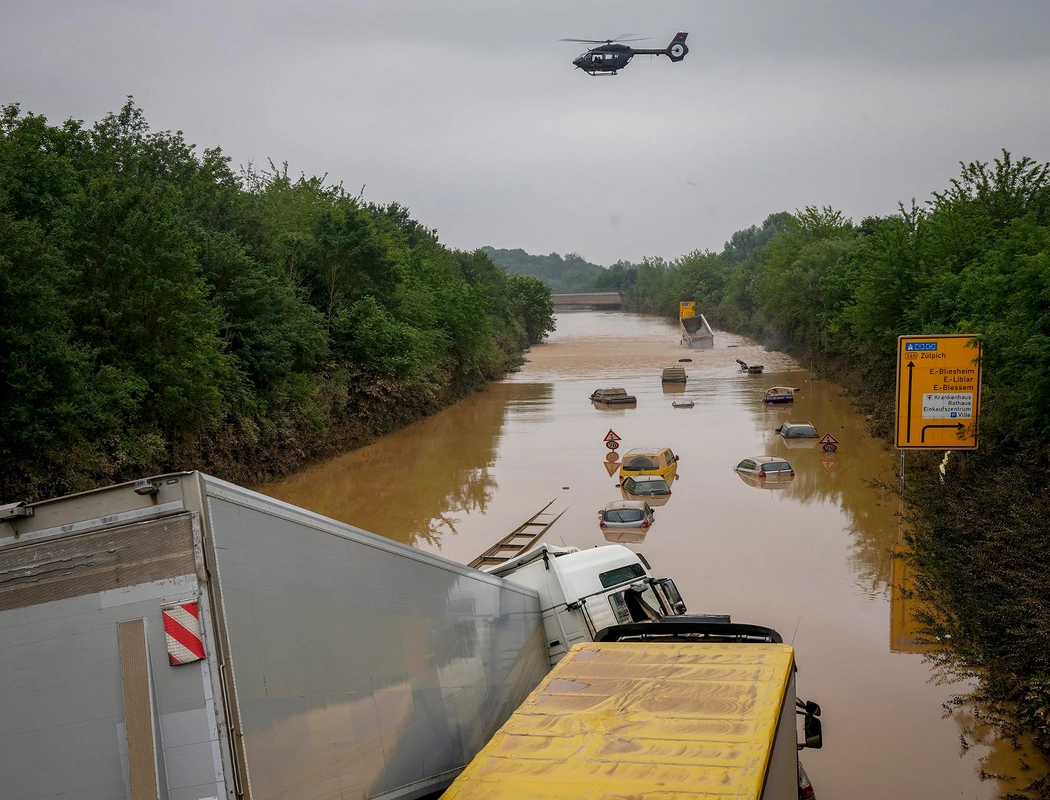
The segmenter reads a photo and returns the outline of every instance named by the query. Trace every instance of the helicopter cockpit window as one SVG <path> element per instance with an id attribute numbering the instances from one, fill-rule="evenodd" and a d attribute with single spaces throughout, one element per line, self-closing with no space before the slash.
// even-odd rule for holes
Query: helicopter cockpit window
<path id="1" fill-rule="evenodd" d="M 595 62 L 599 62 L 602 60 L 603 56 L 602 54 L 593 54 L 593 61 Z"/>

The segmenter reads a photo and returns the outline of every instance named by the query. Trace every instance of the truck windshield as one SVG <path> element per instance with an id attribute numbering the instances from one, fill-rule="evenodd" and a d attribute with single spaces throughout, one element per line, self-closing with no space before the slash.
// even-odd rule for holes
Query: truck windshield
<path id="1" fill-rule="evenodd" d="M 606 588 L 627 582 L 635 580 L 645 575 L 645 570 L 641 564 L 633 563 L 605 572 L 599 574 L 600 581 L 603 587 Z"/>

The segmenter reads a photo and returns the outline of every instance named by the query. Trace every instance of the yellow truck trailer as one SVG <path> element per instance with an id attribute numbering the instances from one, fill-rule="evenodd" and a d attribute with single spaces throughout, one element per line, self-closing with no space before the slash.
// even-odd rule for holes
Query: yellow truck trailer
<path id="1" fill-rule="evenodd" d="M 774 630 L 758 626 L 677 621 L 657 624 L 616 626 L 601 633 L 598 641 L 575 645 L 487 744 L 444 794 L 441 800 L 609 800 L 613 798 L 733 798 L 737 800 L 787 800 L 814 796 L 796 750 L 822 745 L 818 705 L 796 701 L 794 652 Z M 804 717 L 805 744 L 796 745 L 796 709 Z"/>

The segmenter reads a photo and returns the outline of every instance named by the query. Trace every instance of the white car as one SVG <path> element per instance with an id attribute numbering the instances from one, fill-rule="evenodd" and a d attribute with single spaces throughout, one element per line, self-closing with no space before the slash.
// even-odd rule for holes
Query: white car
<path id="1" fill-rule="evenodd" d="M 764 455 L 762 456 L 755 456 L 742 460 L 734 469 L 739 473 L 757 478 L 764 481 L 788 481 L 793 479 L 795 473 L 790 463 L 784 459 L 773 456 Z"/>

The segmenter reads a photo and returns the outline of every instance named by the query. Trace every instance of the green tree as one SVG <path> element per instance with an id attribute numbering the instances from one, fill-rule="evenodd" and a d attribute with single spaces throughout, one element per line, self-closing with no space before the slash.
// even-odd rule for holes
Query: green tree
<path id="1" fill-rule="evenodd" d="M 529 344 L 539 344 L 545 339 L 548 333 L 555 330 L 554 309 L 551 290 L 538 279 L 522 275 L 510 275 L 507 280 L 510 311 L 521 323 L 524 328 Z"/>

